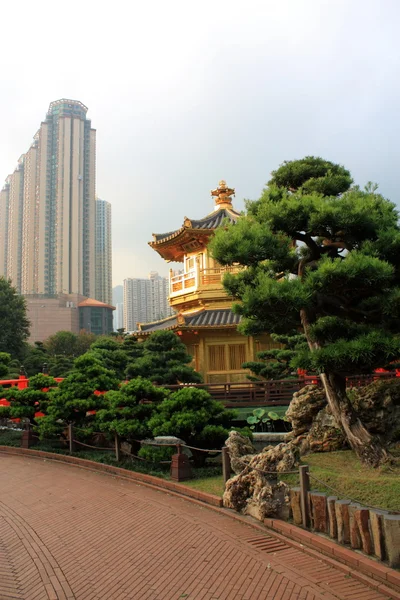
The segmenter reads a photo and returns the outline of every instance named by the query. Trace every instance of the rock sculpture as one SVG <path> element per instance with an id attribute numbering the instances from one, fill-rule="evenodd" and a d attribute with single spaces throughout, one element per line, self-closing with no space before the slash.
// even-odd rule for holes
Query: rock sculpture
<path id="1" fill-rule="evenodd" d="M 289 487 L 283 482 L 278 480 L 280 472 L 292 470 L 298 462 L 297 452 L 288 444 L 283 443 L 276 446 L 268 446 L 261 453 L 252 455 L 247 454 L 251 448 L 251 444 L 249 440 L 237 432 L 231 432 L 226 443 L 232 460 L 235 464 L 234 470 L 243 465 L 242 470 L 227 482 L 223 498 L 224 506 L 245 514 L 249 514 L 260 520 L 269 517 L 287 518 L 289 510 Z"/>

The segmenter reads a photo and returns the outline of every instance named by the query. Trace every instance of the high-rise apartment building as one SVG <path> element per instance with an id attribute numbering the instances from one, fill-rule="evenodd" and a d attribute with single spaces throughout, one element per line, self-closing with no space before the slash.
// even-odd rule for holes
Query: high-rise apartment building
<path id="1" fill-rule="evenodd" d="M 122 302 L 120 303 L 116 303 L 115 307 L 116 307 L 113 320 L 113 327 L 114 331 L 118 331 L 118 329 L 123 329 L 124 327 L 124 317 L 123 304 Z"/>
<path id="2" fill-rule="evenodd" d="M 124 280 L 124 299 L 123 303 L 124 317 L 124 327 L 126 331 L 133 331 L 137 329 L 137 323 L 141 322 L 145 323 L 168 317 L 174 313 L 169 305 L 168 298 L 168 289 L 169 281 L 167 277 L 162 277 L 156 272 L 151 272 L 148 279 L 134 278 L 129 278 Z"/>
<path id="3" fill-rule="evenodd" d="M 87 109 L 81 102 L 63 99 L 51 103 L 47 114 L 39 129 L 29 150 L 21 157 L 13 174 L 9 176 L 0 196 L 0 273 L 10 278 L 19 292 L 26 295 L 37 294 L 53 296 L 59 294 L 78 294 L 88 297 L 95 296 L 95 172 L 96 132 L 91 127 L 91 121 L 86 118 Z"/>
<path id="4" fill-rule="evenodd" d="M 7 265 L 8 243 L 8 231 L 9 209 L 10 178 L 8 177 L 0 193 L 0 276 L 7 276 Z"/>
<path id="5" fill-rule="evenodd" d="M 112 249 L 111 226 L 111 204 L 104 200 L 96 199 L 96 227 L 95 250 L 95 261 L 96 265 L 95 282 L 95 299 L 111 305 L 113 301 L 112 294 Z"/>

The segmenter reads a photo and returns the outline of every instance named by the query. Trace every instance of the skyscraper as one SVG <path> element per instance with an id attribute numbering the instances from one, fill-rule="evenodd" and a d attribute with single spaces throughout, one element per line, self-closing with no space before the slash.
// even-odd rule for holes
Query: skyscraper
<path id="1" fill-rule="evenodd" d="M 95 293 L 95 170 L 96 132 L 91 127 L 91 121 L 86 118 L 87 108 L 81 102 L 63 99 L 51 103 L 45 120 L 40 127 L 29 150 L 21 157 L 13 174 L 9 176 L 0 197 L 0 273 L 10 278 L 19 292 L 28 295 L 32 294 L 55 295 L 62 293 L 78 294 L 93 297 Z M 8 219 L 8 236 L 4 226 Z"/>
<path id="2" fill-rule="evenodd" d="M 112 294 L 112 264 L 111 209 L 111 204 L 104 200 L 96 199 L 96 226 L 95 255 L 96 267 L 95 284 L 96 288 L 94 297 L 98 300 L 111 305 L 113 301 Z"/>
<path id="3" fill-rule="evenodd" d="M 124 280 L 124 300 L 123 304 L 124 316 L 124 326 L 126 331 L 133 331 L 137 329 L 137 322 L 150 322 L 167 317 L 175 312 L 169 307 L 168 297 L 169 281 L 167 277 L 162 277 L 156 272 L 151 272 L 148 279 L 134 278 L 129 278 Z"/>
<path id="4" fill-rule="evenodd" d="M 10 177 L 8 177 L 0 193 L 0 276 L 7 276 L 7 265 L 8 243 L 8 229 L 9 207 L 10 179 Z"/>

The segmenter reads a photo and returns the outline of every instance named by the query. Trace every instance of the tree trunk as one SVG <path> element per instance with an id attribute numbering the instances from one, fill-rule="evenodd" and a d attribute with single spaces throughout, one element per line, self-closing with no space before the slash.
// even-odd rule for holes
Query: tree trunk
<path id="1" fill-rule="evenodd" d="M 388 459 L 388 456 L 380 441 L 369 433 L 356 414 L 346 393 L 346 385 L 345 378 L 333 373 L 322 373 L 320 377 L 324 387 L 328 404 L 335 419 L 343 431 L 350 445 L 362 462 L 372 466 L 377 467 Z"/>
<path id="2" fill-rule="evenodd" d="M 376 467 L 388 460 L 388 455 L 379 440 L 370 434 L 361 422 L 353 408 L 351 403 L 346 393 L 346 379 L 338 374 L 326 372 L 321 374 L 320 377 L 325 390 L 327 401 L 333 416 L 345 435 L 351 447 L 363 463 Z M 310 339 L 309 330 L 310 325 L 306 311 L 302 310 L 300 314 L 305 335 L 311 352 L 318 350 L 321 346 Z"/>

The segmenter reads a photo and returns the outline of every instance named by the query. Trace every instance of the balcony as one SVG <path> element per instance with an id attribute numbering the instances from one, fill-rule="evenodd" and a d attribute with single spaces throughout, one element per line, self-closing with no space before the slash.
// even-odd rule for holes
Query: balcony
<path id="1" fill-rule="evenodd" d="M 184 273 L 175 274 L 171 270 L 169 282 L 169 298 L 172 299 L 178 296 L 212 288 L 210 287 L 222 289 L 222 282 L 224 275 L 228 272 L 238 272 L 238 267 L 226 267 L 222 268 L 217 268 L 199 269 Z"/>

